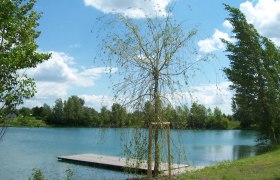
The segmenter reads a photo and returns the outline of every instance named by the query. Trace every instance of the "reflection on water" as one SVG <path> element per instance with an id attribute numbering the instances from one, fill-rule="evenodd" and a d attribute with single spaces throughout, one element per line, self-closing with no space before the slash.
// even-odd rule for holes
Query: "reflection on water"
<path id="1" fill-rule="evenodd" d="M 187 131 L 174 131 L 172 135 L 174 138 L 178 136 L 178 133 L 180 133 L 180 145 L 185 147 L 186 151 L 187 162 L 191 165 L 198 166 L 202 166 L 214 164 L 218 162 L 238 159 L 246 157 L 253 156 L 256 154 L 256 145 L 257 133 L 254 131 L 230 130 L 206 130 L 202 131 L 189 130 Z M 175 156 L 175 160 L 179 158 Z M 185 162 L 181 160 L 181 162 Z"/>
<path id="2" fill-rule="evenodd" d="M 189 153 L 193 156 L 188 156 L 189 163 L 192 165 L 202 165 L 202 166 L 214 164 L 218 162 L 220 162 L 230 160 L 234 160 L 255 155 L 256 153 L 255 147 L 244 145 L 217 145 L 213 146 L 193 146 L 191 150 L 192 153 Z"/>
<path id="3" fill-rule="evenodd" d="M 254 147 L 242 145 L 243 146 L 234 146 L 233 149 L 233 158 L 235 159 L 239 159 L 247 157 L 256 155 L 256 147 Z"/>
<path id="4" fill-rule="evenodd" d="M 92 179 L 93 176 L 96 179 L 123 179 L 131 176 L 123 173 L 77 165 L 58 162 L 56 156 L 73 154 L 92 153 L 119 156 L 123 154 L 121 145 L 122 143 L 121 137 L 132 137 L 133 129 L 106 129 L 108 130 L 93 128 L 9 128 L 8 132 L 0 144 L 0 179 L 27 179 L 28 176 L 31 176 L 33 168 L 41 168 L 49 179 L 65 179 L 65 175 L 64 171 L 68 168 L 74 169 L 75 178 L 84 179 Z M 210 165 L 218 162 L 237 159 L 255 155 L 257 151 L 255 145 L 256 145 L 257 133 L 253 131 L 231 130 L 226 131 L 220 130 L 172 130 L 171 135 L 173 151 L 172 155 L 174 162 L 188 163 L 191 165 Z M 173 147 L 180 147 L 185 154 L 186 159 L 182 158 L 181 154 Z"/>

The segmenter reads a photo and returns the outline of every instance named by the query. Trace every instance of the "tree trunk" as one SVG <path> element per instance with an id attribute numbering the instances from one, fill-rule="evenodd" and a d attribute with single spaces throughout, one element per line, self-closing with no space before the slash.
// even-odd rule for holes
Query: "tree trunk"
<path id="1" fill-rule="evenodd" d="M 270 133 L 270 137 L 269 137 L 272 143 L 272 144 L 277 145 L 278 143 L 278 141 L 275 134 L 275 131 L 272 125 L 271 124 Z"/>
<path id="2" fill-rule="evenodd" d="M 150 121 L 149 125 L 148 144 L 148 167 L 147 176 L 148 178 L 152 178 L 152 125 Z"/>
<path id="3" fill-rule="evenodd" d="M 159 73 L 158 69 L 155 68 L 154 71 L 154 79 L 155 83 L 154 90 L 154 98 L 155 102 L 154 109 L 154 121 L 157 123 L 159 122 L 160 110 L 160 105 L 159 88 Z M 155 153 L 154 170 L 154 174 L 156 177 L 159 173 L 160 156 L 158 140 L 159 132 L 159 128 L 158 124 L 157 125 L 156 123 L 155 130 L 154 142 L 155 144 Z"/>
<path id="4" fill-rule="evenodd" d="M 154 174 L 156 177 L 159 173 L 159 171 L 160 158 L 159 145 L 158 140 L 159 130 L 158 125 L 156 125 L 155 132 L 155 139 L 154 137 L 155 145 L 155 157 L 154 170 Z"/>

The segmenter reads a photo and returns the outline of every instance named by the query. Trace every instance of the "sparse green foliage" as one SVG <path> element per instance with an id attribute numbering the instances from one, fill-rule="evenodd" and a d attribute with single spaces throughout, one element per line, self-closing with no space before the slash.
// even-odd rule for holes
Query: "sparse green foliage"
<path id="1" fill-rule="evenodd" d="M 27 179 L 32 180 L 45 180 L 45 178 L 41 170 L 39 169 L 34 168 L 33 170 L 32 177 L 31 179 L 30 177 Z"/>
<path id="2" fill-rule="evenodd" d="M 42 171 L 41 170 L 41 169 L 34 168 L 32 171 L 33 171 L 32 176 L 33 177 L 28 177 L 28 180 L 43 180 L 47 179 L 44 175 Z M 74 173 L 72 169 L 68 168 L 65 171 L 66 176 L 66 180 L 72 180 L 74 175 Z M 58 180 L 58 177 L 57 178 Z"/>
<path id="3" fill-rule="evenodd" d="M 74 175 L 74 173 L 72 169 L 68 168 L 65 170 L 66 176 L 66 180 L 72 180 Z"/>
<path id="4" fill-rule="evenodd" d="M 236 40 L 232 42 L 223 40 L 227 46 L 226 50 L 228 53 L 228 57 L 230 61 L 230 67 L 224 70 L 228 78 L 232 83 L 231 88 L 235 91 L 234 100 L 236 113 L 240 116 L 242 113 L 246 115 L 247 122 L 251 122 L 251 118 L 255 124 L 256 123 L 264 138 L 269 139 L 272 143 L 276 144 L 280 143 L 280 83 L 279 85 L 280 79 L 280 51 L 271 40 L 259 34 L 252 24 L 248 23 L 243 13 L 238 9 L 225 5 L 225 9 L 230 13 L 229 21 L 233 27 L 233 38 Z"/>
<path id="5" fill-rule="evenodd" d="M 104 42 L 105 52 L 110 56 L 104 61 L 110 61 L 110 67 L 117 66 L 121 76 L 122 80 L 114 86 L 118 102 L 125 104 L 129 104 L 131 108 L 140 109 L 144 107 L 146 100 L 152 104 L 153 117 L 148 120 L 150 125 L 153 123 L 161 123 L 166 121 L 161 108 L 170 104 L 167 94 L 171 96 L 181 91 L 188 80 L 188 72 L 191 66 L 196 63 L 191 58 L 197 51 L 182 53 L 186 47 L 192 45 L 191 40 L 196 33 L 196 29 L 185 33 L 185 31 L 181 24 L 176 23 L 172 16 L 167 15 L 166 17 L 154 18 L 147 18 L 142 21 L 134 21 L 126 17 L 119 16 L 116 32 L 112 29 L 103 42 Z M 154 132 L 152 136 L 154 144 L 154 168 L 156 177 L 159 172 L 160 155 L 159 148 L 159 132 L 164 128 L 159 125 L 154 127 Z M 151 144 L 148 145 L 148 164 L 151 164 L 152 153 L 150 150 Z M 149 138 L 149 143 L 153 142 Z M 187 50 L 193 50 L 191 47 Z"/>

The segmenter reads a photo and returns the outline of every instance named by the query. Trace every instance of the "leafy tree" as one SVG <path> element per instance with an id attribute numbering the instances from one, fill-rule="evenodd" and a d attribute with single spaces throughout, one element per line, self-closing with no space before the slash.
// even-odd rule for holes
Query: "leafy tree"
<path id="1" fill-rule="evenodd" d="M 178 127 L 179 125 L 182 129 L 183 126 L 183 128 L 188 126 L 188 124 L 189 118 L 188 120 L 189 114 L 190 112 L 188 107 L 185 105 L 184 104 L 181 108 L 181 106 L 177 106 L 176 109 L 176 115 L 177 119 L 174 121 L 172 121 L 178 123 Z"/>
<path id="2" fill-rule="evenodd" d="M 174 106 L 168 105 L 167 107 L 163 108 L 164 116 L 165 119 L 167 119 L 165 120 L 174 124 L 177 120 L 178 119 L 177 117 L 176 110 L 172 107 Z"/>
<path id="3" fill-rule="evenodd" d="M 229 119 L 225 117 L 222 117 L 220 124 L 222 124 L 219 126 L 223 129 L 227 129 L 229 125 Z"/>
<path id="4" fill-rule="evenodd" d="M 18 72 L 21 70 L 34 67 L 43 61 L 49 59 L 50 54 L 39 53 L 37 50 L 38 46 L 35 40 L 39 37 L 40 33 L 37 28 L 39 24 L 38 21 L 41 15 L 33 10 L 34 5 L 36 1 L 34 0 L 27 1 L 21 0 L 1 0 L 0 5 L 0 83 L 0 106 L 0 114 L 4 107 L 12 108 L 22 103 L 24 98 L 29 98 L 35 95 L 35 85 L 33 80 L 27 77 L 24 71 Z"/>
<path id="5" fill-rule="evenodd" d="M 37 22 L 41 15 L 34 11 L 33 7 L 36 1 L 34 0 L 27 1 L 21 0 L 1 0 L 0 3 L 0 119 L 10 112 L 17 105 L 22 103 L 24 98 L 31 98 L 35 93 L 35 82 L 24 73 L 23 69 L 33 67 L 45 60 L 49 59 L 51 55 L 37 52 L 38 46 L 35 39 L 39 37 L 40 33 L 37 28 L 39 24 Z M 6 128 L 1 126 L 0 135 L 0 141 L 6 131 Z M 21 73 L 18 72 L 22 69 Z"/>
<path id="6" fill-rule="evenodd" d="M 233 113 L 233 119 L 239 121 L 240 121 L 240 127 L 244 129 L 248 129 L 252 127 L 251 126 L 255 123 L 252 115 L 254 114 L 252 113 L 246 113 L 246 110 L 242 109 L 239 107 L 237 105 L 233 99 L 232 107 Z"/>
<path id="7" fill-rule="evenodd" d="M 32 112 L 33 116 L 37 118 L 37 119 L 41 119 L 43 116 L 42 115 L 43 111 L 43 107 L 39 107 L 37 106 L 32 108 Z"/>
<path id="8" fill-rule="evenodd" d="M 121 127 L 125 125 L 126 120 L 127 116 L 127 113 L 126 108 L 122 107 L 120 104 L 116 103 L 115 102 L 112 106 L 111 117 L 111 122 L 113 125 L 113 126 L 117 127 Z"/>
<path id="9" fill-rule="evenodd" d="M 27 116 L 31 116 L 32 114 L 32 110 L 30 108 L 26 107 L 23 107 L 19 109 L 19 114 L 25 117 Z"/>
<path id="10" fill-rule="evenodd" d="M 32 109 L 32 115 L 36 117 L 38 119 L 42 119 L 46 121 L 48 120 L 48 119 L 51 115 L 51 109 L 49 105 L 45 104 L 42 105 L 44 106 L 39 107 L 37 106 L 33 108 Z"/>
<path id="11" fill-rule="evenodd" d="M 187 79 L 187 72 L 195 62 L 191 61 L 191 57 L 195 51 L 188 54 L 181 51 L 186 50 L 192 50 L 192 48 L 184 48 L 193 43 L 189 43 L 192 37 L 196 34 L 196 30 L 192 30 L 188 32 L 169 15 L 158 18 L 147 18 L 141 21 L 134 21 L 126 17 L 119 16 L 119 24 L 115 25 L 119 28 L 115 32 L 110 28 L 110 32 L 103 41 L 106 49 L 104 53 L 108 52 L 109 58 L 106 58 L 106 62 L 109 59 L 112 64 L 117 65 L 118 69 L 123 80 L 116 84 L 114 87 L 118 100 L 123 100 L 122 104 L 128 104 L 137 109 L 142 108 L 147 100 L 152 103 L 153 111 L 153 117 L 150 123 L 158 123 L 159 125 L 154 127 L 154 133 L 149 133 L 148 148 L 148 176 L 151 177 L 152 147 L 152 142 L 154 142 L 154 165 L 155 177 L 159 172 L 160 157 L 159 140 L 159 131 L 163 129 L 160 125 L 164 120 L 161 106 L 168 104 L 167 95 L 172 95 L 181 90 Z"/>
<path id="12" fill-rule="evenodd" d="M 42 108 L 42 112 L 41 116 L 44 121 L 48 121 L 52 113 L 51 107 L 48 105 L 44 103 Z"/>
<path id="13" fill-rule="evenodd" d="M 196 129 L 204 129 L 206 127 L 207 115 L 207 111 L 205 107 L 205 106 L 202 105 L 197 103 L 193 103 L 190 110 L 190 118 L 189 127 Z"/>
<path id="14" fill-rule="evenodd" d="M 207 117 L 206 128 L 211 129 L 215 128 L 216 120 L 214 115 L 210 107 L 209 109 L 208 107 L 207 112 Z"/>
<path id="15" fill-rule="evenodd" d="M 149 122 L 148 123 L 149 119 L 149 111 L 146 111 L 146 109 L 144 109 L 144 112 L 137 110 L 136 109 L 133 113 L 129 113 L 128 116 L 130 123 L 130 125 L 132 125 L 136 127 L 147 127 Z"/>
<path id="16" fill-rule="evenodd" d="M 79 124 L 83 124 L 80 122 L 83 120 L 83 116 L 84 100 L 80 98 L 77 96 L 72 96 L 67 99 L 67 100 L 64 104 L 64 117 L 66 121 L 66 123 L 73 126 L 78 126 Z"/>
<path id="17" fill-rule="evenodd" d="M 111 125 L 110 119 L 111 115 L 111 111 L 109 111 L 104 105 L 101 109 L 100 115 L 100 119 L 101 123 L 100 121 L 100 126 L 110 127 Z"/>
<path id="18" fill-rule="evenodd" d="M 221 110 L 217 107 L 215 107 L 214 111 L 215 125 L 214 123 L 215 128 L 221 129 L 222 128 L 223 128 L 222 124 L 222 120 L 223 116 Z"/>
<path id="19" fill-rule="evenodd" d="M 98 112 L 94 109 L 89 107 L 84 107 L 83 114 L 83 125 L 88 126 L 92 126 L 96 127 L 100 125 L 100 120 Z"/>
<path id="20" fill-rule="evenodd" d="M 61 98 L 60 98 L 56 100 L 54 106 L 52 110 L 52 114 L 50 119 L 50 123 L 57 124 L 61 125 L 65 123 L 64 120 L 64 106 L 63 102 Z"/>
<path id="21" fill-rule="evenodd" d="M 280 83 L 280 51 L 271 40 L 259 34 L 252 24 L 248 23 L 245 16 L 239 9 L 225 5 L 225 9 L 230 13 L 229 21 L 233 27 L 233 38 L 236 40 L 232 42 L 223 40 L 227 46 L 226 50 L 228 53 L 228 57 L 230 61 L 230 67 L 224 70 L 229 80 L 233 83 L 231 87 L 235 92 L 234 100 L 239 108 L 246 114 L 252 117 L 258 126 L 264 137 L 270 139 L 273 144 L 278 144 L 280 137 Z"/>

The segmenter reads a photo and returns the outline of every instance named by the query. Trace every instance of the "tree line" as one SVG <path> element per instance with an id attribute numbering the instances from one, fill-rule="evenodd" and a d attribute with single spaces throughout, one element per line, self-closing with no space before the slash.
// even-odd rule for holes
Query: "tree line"
<path id="1" fill-rule="evenodd" d="M 105 106 L 102 107 L 99 112 L 93 108 L 85 106 L 85 101 L 81 98 L 77 96 L 70 96 L 67 100 L 57 99 L 52 107 L 46 104 L 39 107 L 37 106 L 32 108 L 22 107 L 15 112 L 18 116 L 29 117 L 35 117 L 36 119 L 45 121 L 49 125 L 58 126 L 89 127 L 148 127 L 151 118 L 153 118 L 153 110 L 152 103 L 146 101 L 144 108 L 140 110 L 128 111 L 127 108 L 117 103 L 115 103 L 109 108 Z M 174 107 L 170 106 L 162 107 L 163 116 L 165 120 L 171 122 L 171 127 L 174 128 L 203 129 L 227 129 L 230 121 L 232 120 L 231 116 L 227 116 L 217 107 L 213 110 L 197 103 L 193 103 L 190 108 L 186 105 Z"/>

